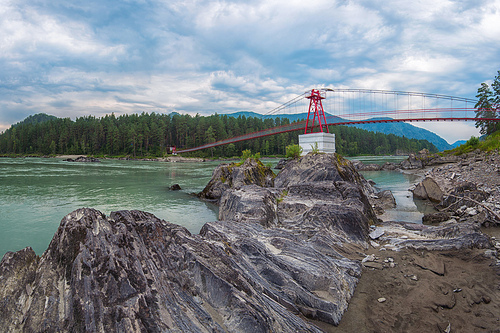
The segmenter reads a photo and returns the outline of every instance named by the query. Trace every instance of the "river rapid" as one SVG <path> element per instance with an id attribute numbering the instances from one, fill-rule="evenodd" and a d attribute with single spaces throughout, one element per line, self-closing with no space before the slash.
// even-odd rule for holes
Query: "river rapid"
<path id="1" fill-rule="evenodd" d="M 149 212 L 170 222 L 184 226 L 193 233 L 197 233 L 206 222 L 217 220 L 218 212 L 217 206 L 200 200 L 191 194 L 201 191 L 209 181 L 213 170 L 220 162 L 171 163 L 148 161 L 136 161 L 104 160 L 100 163 L 73 163 L 54 158 L 0 158 L 0 258 L 8 251 L 17 251 L 30 245 L 40 256 L 48 245 L 64 216 L 76 209 L 83 207 L 95 208 L 108 215 L 111 211 L 136 209 Z M 406 174 L 396 171 L 377 171 L 375 172 L 362 172 L 365 178 L 374 180 L 379 188 L 392 190 L 399 207 L 384 214 L 383 219 L 399 220 L 420 223 L 423 209 L 416 206 L 408 189 L 410 185 L 416 182 L 417 176 Z M 399 162 L 403 157 L 356 157 L 365 163 Z M 183 188 L 179 191 L 172 191 L 168 188 L 174 184 L 178 184 Z M 277 160 L 263 160 L 264 164 L 276 164 Z"/>

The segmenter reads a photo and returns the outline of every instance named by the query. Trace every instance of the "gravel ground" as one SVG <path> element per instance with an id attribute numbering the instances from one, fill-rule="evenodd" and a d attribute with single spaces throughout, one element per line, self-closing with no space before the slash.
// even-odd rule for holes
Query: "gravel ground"
<path id="1" fill-rule="evenodd" d="M 499 223 L 500 211 L 500 156 L 497 151 L 489 154 L 479 152 L 477 153 L 471 153 L 461 158 L 458 162 L 435 166 L 429 169 L 425 172 L 425 176 L 433 178 L 439 185 L 445 194 L 449 193 L 457 187 L 467 182 L 475 184 L 478 190 L 486 193 L 490 196 L 475 208 L 478 213 L 484 212 L 488 214 L 489 221 L 494 224 Z M 465 210 L 464 206 L 456 205 L 454 208 L 454 213 L 464 219 L 470 218 L 468 216 L 464 216 Z"/>

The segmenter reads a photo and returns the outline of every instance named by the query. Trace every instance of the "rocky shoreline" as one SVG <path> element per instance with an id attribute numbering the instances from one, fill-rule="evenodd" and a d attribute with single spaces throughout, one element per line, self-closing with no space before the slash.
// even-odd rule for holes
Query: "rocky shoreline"
<path id="1" fill-rule="evenodd" d="M 5 254 L 0 264 L 0 330 L 8 332 L 79 331 L 101 332 L 108 331 L 130 332 L 157 331 L 186 332 L 323 332 L 474 331 L 480 324 L 484 330 L 498 331 L 500 292 L 497 241 L 481 232 L 480 225 L 492 220 L 487 211 L 458 215 L 457 209 L 450 213 L 450 219 L 437 225 L 423 225 L 378 221 L 376 210 L 383 205 L 376 199 L 390 196 L 376 191 L 357 171 L 354 164 L 335 154 L 309 154 L 299 159 L 287 162 L 277 175 L 257 161 L 249 158 L 244 164 L 222 164 L 215 169 L 211 181 L 198 197 L 219 203 L 219 220 L 205 224 L 199 235 L 192 235 L 184 228 L 139 211 L 118 211 L 108 216 L 89 208 L 74 211 L 64 218 L 47 250 L 39 258 L 30 248 Z M 438 161 L 441 169 L 426 171 L 440 183 L 439 174 L 446 179 L 455 170 L 442 163 Z M 422 158 L 414 156 L 407 161 L 410 168 L 426 165 Z M 488 200 L 497 204 L 492 186 Z M 482 221 L 469 218 L 480 214 L 489 217 Z M 442 185 L 443 193 L 449 193 L 451 188 Z M 417 302 L 418 295 L 428 295 L 424 300 Z M 478 184 L 479 191 L 486 191 L 485 187 Z M 459 174 L 465 181 L 465 171 Z"/>
<path id="2" fill-rule="evenodd" d="M 421 174 L 422 180 L 412 188 L 414 197 L 427 200 L 435 206 L 438 212 L 423 216 L 424 225 L 387 221 L 373 227 L 370 234 L 372 244 L 363 260 L 363 273 L 347 313 L 338 327 L 330 332 L 402 332 L 469 332 L 474 331 L 499 332 L 500 310 L 498 303 L 500 299 L 500 231 L 498 227 L 500 203 L 499 187 L 500 175 L 497 170 L 500 163 L 498 152 L 488 154 L 478 151 L 461 156 L 442 156 L 430 155 L 424 151 L 401 163 L 400 171 Z M 353 317 L 353 311 L 364 315 Z M 359 164 L 357 169 L 364 169 L 363 165 Z"/>

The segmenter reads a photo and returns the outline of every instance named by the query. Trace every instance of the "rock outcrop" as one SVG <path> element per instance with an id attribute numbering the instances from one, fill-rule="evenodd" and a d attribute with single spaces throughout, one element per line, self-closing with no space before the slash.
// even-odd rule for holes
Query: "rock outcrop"
<path id="1" fill-rule="evenodd" d="M 227 189 L 224 193 L 220 202 L 219 215 L 220 220 L 231 220 L 258 223 L 266 227 L 280 227 L 292 233 L 299 234 L 313 242 L 319 241 L 325 251 L 339 255 L 348 252 L 346 244 L 362 248 L 367 246 L 368 227 L 377 221 L 376 216 L 368 199 L 366 193 L 372 193 L 374 188 L 357 172 L 349 161 L 336 154 L 309 154 L 298 159 L 289 161 L 283 168 L 274 180 L 274 187 L 264 188 L 254 185 L 242 187 L 238 189 Z"/>
<path id="2" fill-rule="evenodd" d="M 320 332 L 318 328 L 297 315 L 334 324 L 338 323 L 360 275 L 360 266 L 356 262 L 322 253 L 313 242 L 286 230 L 265 228 L 259 224 L 221 221 L 206 224 L 199 235 L 192 235 L 184 228 L 161 220 L 148 213 L 136 211 L 114 212 L 108 217 L 93 209 L 80 209 L 66 216 L 45 253 L 39 259 L 30 248 L 14 253 L 7 253 L 0 264 L 0 330 L 4 332 L 15 331 L 38 332 L 48 331 L 131 332 L 156 331 L 189 332 L 260 332 L 281 331 Z"/>
<path id="3" fill-rule="evenodd" d="M 361 273 L 361 262 L 347 258 L 367 248 L 368 225 L 376 219 L 363 189 L 366 183 L 349 162 L 336 155 L 309 156 L 287 163 L 277 180 L 280 187 L 272 187 L 272 177 L 253 161 L 246 161 L 240 169 L 224 166 L 217 169 L 211 182 L 218 182 L 220 197 L 220 220 L 205 224 L 199 235 L 191 235 L 187 229 L 159 219 L 148 213 L 137 211 L 114 211 L 109 217 L 94 209 L 79 209 L 65 217 L 45 253 L 39 258 L 30 248 L 14 253 L 7 253 L 0 264 L 0 331 L 41 332 L 45 331 L 134 332 L 152 331 L 193 332 L 322 332 L 309 319 L 336 326 L 346 310 Z"/>
<path id="4" fill-rule="evenodd" d="M 275 175 L 270 168 L 265 166 L 259 161 L 249 157 L 243 164 L 236 163 L 226 164 L 222 164 L 216 167 L 209 182 L 202 192 L 198 193 L 199 197 L 206 200 L 218 201 L 226 190 L 233 188 L 237 189 L 245 185 L 249 185 L 254 184 L 263 187 L 272 187 L 274 182 Z"/>
<path id="5" fill-rule="evenodd" d="M 93 157 L 84 156 L 80 156 L 75 159 L 69 158 L 63 160 L 63 161 L 72 162 L 85 162 L 83 163 L 90 162 L 102 162 L 98 159 Z"/>
<path id="6" fill-rule="evenodd" d="M 469 222 L 459 223 L 454 220 L 450 220 L 435 226 L 430 226 L 411 223 L 399 222 L 385 222 L 379 225 L 375 228 L 382 236 L 376 240 L 385 244 L 383 248 L 394 250 L 405 248 L 434 251 L 473 249 L 471 248 L 482 249 L 492 248 L 492 244 L 488 236 L 482 233 L 478 224 Z"/>

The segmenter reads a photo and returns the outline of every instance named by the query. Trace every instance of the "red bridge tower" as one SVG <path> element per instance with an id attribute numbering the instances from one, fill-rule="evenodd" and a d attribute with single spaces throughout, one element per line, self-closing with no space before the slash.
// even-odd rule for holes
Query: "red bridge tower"
<path id="1" fill-rule="evenodd" d="M 310 128 L 310 133 L 313 133 L 315 122 L 317 116 L 318 120 L 320 132 L 323 132 L 323 127 L 325 127 L 326 133 L 329 133 L 325 115 L 322 103 L 322 99 L 325 99 L 325 96 L 322 96 L 319 90 L 312 89 L 311 94 L 305 97 L 310 100 L 307 121 L 306 119 L 305 134 L 309 133 L 308 132 L 310 115 L 314 113 L 312 121 Z"/>

